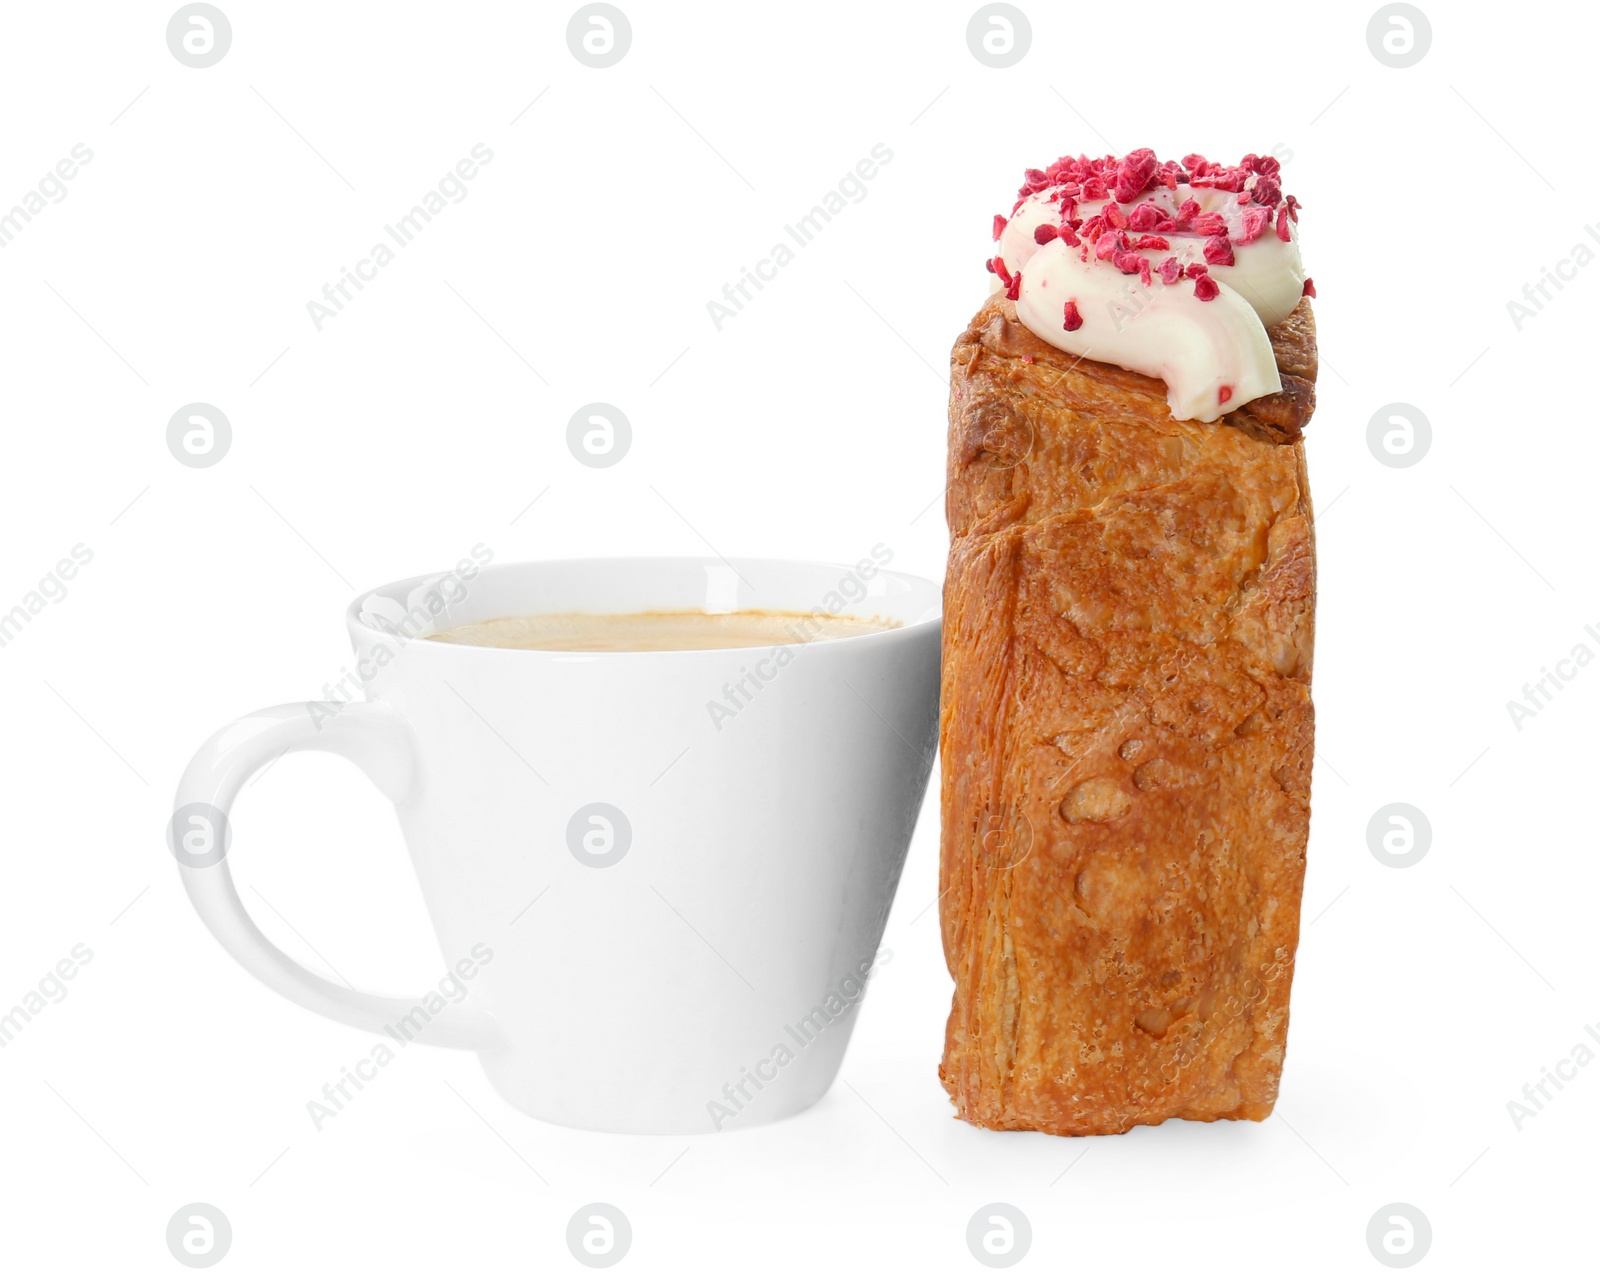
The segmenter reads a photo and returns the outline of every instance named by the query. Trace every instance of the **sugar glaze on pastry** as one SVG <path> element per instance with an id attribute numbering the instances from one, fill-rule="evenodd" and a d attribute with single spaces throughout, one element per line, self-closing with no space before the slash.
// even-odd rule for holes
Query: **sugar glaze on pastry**
<path id="1" fill-rule="evenodd" d="M 1174 418 L 1210 421 L 1253 399 L 1282 391 L 1266 330 L 1293 313 L 1308 285 L 1298 245 L 1298 200 L 1282 194 L 1275 157 L 1249 155 L 1237 166 L 1217 165 L 1191 154 L 1181 164 L 1157 162 L 1152 151 L 1142 149 L 1120 159 L 1063 158 L 1046 170 L 1030 170 L 1010 218 L 995 217 L 997 251 L 987 264 L 1030 332 L 1060 349 L 1163 380 Z"/>

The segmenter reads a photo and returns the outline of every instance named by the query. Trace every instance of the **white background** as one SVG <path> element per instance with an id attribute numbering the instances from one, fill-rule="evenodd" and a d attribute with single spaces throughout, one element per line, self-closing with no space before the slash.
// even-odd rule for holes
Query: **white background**
<path id="1" fill-rule="evenodd" d="M 1391 70 L 1368 52 L 1368 5 L 1095 8 L 1027 3 L 1034 44 L 1014 69 L 981 66 L 965 44 L 972 4 L 625 4 L 633 46 L 616 67 L 587 69 L 567 49 L 568 6 L 224 4 L 234 43 L 219 65 L 195 71 L 168 53 L 165 5 L 8 6 L 0 65 L 0 208 L 11 206 L 80 141 L 95 157 L 1 252 L 0 612 L 17 603 L 79 542 L 94 559 L 0 654 L 7 840 L 0 909 L 0 1012 L 82 941 L 94 958 L 0 1055 L 0 1220 L 10 1267 L 168 1268 L 167 1217 L 194 1200 L 222 1207 L 235 1231 L 226 1267 L 573 1267 L 563 1233 L 577 1206 L 605 1199 L 629 1215 L 635 1267 L 973 1267 L 965 1226 L 980 1204 L 1007 1200 L 1032 1219 L 1030 1266 L 1375 1267 L 1364 1232 L 1376 1209 L 1403 1200 L 1432 1222 L 1431 1267 L 1550 1265 L 1565 1245 L 1591 1258 L 1598 1063 L 1517 1129 L 1506 1104 L 1600 1024 L 1594 941 L 1593 719 L 1600 668 L 1588 668 L 1519 731 L 1505 705 L 1600 622 L 1592 571 L 1597 443 L 1591 377 L 1600 268 L 1587 267 L 1518 332 L 1505 306 L 1600 220 L 1589 132 L 1597 19 L 1566 7 L 1429 5 L 1434 43 L 1416 67 Z M 273 996 L 221 953 L 189 908 L 162 838 L 173 785 L 194 747 L 223 721 L 270 702 L 317 696 L 348 662 L 339 612 L 355 590 L 450 563 L 481 542 L 500 560 L 642 552 L 856 558 L 883 542 L 900 569 L 940 576 L 947 350 L 986 291 L 990 216 L 1008 210 L 1024 166 L 1140 145 L 1227 160 L 1278 147 L 1317 288 L 1323 378 L 1308 442 L 1320 553 L 1314 818 L 1289 1052 L 1278 1113 L 1264 1124 L 1170 1125 L 1089 1141 L 979 1131 L 956 1121 L 935 1075 L 949 995 L 936 922 L 937 800 L 930 795 L 841 1082 L 805 1116 L 761 1131 L 661 1140 L 580 1134 L 535 1123 L 500 1103 L 469 1056 L 410 1048 L 334 1120 L 314 1130 L 305 1104 L 371 1043 Z M 309 965 L 394 994 L 437 976 L 436 952 L 388 805 L 337 759 L 286 758 L 240 799 L 233 860 L 244 898 L 266 932 Z M 455 203 L 319 333 L 305 306 L 480 141 L 495 155 Z M 880 141 L 894 158 L 808 249 L 719 333 L 705 306 Z M 635 440 L 622 464 L 594 472 L 566 450 L 567 418 L 596 399 L 626 412 Z M 222 463 L 191 470 L 166 450 L 168 417 L 195 400 L 219 406 L 235 433 Z M 1394 870 L 1368 852 L 1367 820 L 1393 800 L 1424 810 L 1434 839 L 1420 865 Z M 1426 413 L 1434 440 L 1422 463 L 1392 470 L 1367 449 L 1368 419 L 1395 400 Z"/>

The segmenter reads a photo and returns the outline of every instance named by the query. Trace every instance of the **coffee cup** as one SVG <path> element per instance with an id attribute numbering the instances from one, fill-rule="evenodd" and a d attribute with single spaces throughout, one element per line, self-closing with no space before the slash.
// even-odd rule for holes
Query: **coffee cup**
<path id="1" fill-rule="evenodd" d="M 940 588 L 869 559 L 850 565 L 715 558 L 632 558 L 463 567 L 378 588 L 355 601 L 345 615 L 356 656 L 348 698 L 279 705 L 239 719 L 206 741 L 182 777 L 167 838 L 193 905 L 222 946 L 263 983 L 304 1007 L 376 1034 L 389 1049 L 420 1042 L 476 1051 L 493 1087 L 518 1110 L 555 1124 L 617 1132 L 680 1134 L 754 1127 L 796 1113 L 820 1098 L 836 1076 L 864 997 L 933 762 L 938 730 Z M 440 982 L 412 999 L 356 991 L 309 970 L 267 940 L 244 908 L 230 874 L 231 806 L 245 782 L 287 750 L 324 750 L 349 757 L 392 801 L 443 956 Z M 759 647 L 595 652 L 492 647 L 429 639 L 453 627 L 517 615 L 751 610 L 795 616 L 794 639 Z M 833 639 L 807 639 L 806 616 L 870 617 L 880 629 Z"/>

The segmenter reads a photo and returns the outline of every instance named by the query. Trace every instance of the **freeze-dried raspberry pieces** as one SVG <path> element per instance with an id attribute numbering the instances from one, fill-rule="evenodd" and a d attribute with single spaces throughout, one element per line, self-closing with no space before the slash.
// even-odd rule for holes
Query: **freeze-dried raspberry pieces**
<path id="1" fill-rule="evenodd" d="M 1317 293 L 1312 279 L 1308 276 L 1303 283 L 1302 296 L 1316 298 Z"/>
<path id="2" fill-rule="evenodd" d="M 1272 213 L 1267 207 L 1252 206 L 1244 209 L 1241 214 L 1241 230 L 1236 240 L 1239 244 L 1247 244 L 1261 237 L 1272 223 Z"/>
<path id="3" fill-rule="evenodd" d="M 1218 284 L 1208 275 L 1201 275 L 1194 280 L 1194 294 L 1200 301 L 1209 301 L 1215 299 L 1220 291 Z"/>
<path id="4" fill-rule="evenodd" d="M 1123 156 L 1062 156 L 1043 169 L 1028 169 L 1012 217 L 1030 199 L 1056 209 L 1060 219 L 1031 228 L 1034 242 L 1042 247 L 1059 238 L 1086 264 L 1100 259 L 1147 280 L 1158 272 L 1164 281 L 1204 278 L 1206 265 L 1236 266 L 1236 249 L 1274 230 L 1281 240 L 1291 243 L 1300 203 L 1282 190 L 1282 162 L 1274 155 L 1250 153 L 1233 165 L 1213 162 L 1198 154 L 1186 154 L 1181 162 L 1159 161 L 1151 148 L 1141 148 Z M 1203 255 L 1205 262 L 1184 268 L 1173 258 L 1136 265 L 1133 254 L 1168 251 L 1167 235 L 1192 235 L 1200 240 L 1180 253 Z M 986 263 L 1011 293 L 1018 286 L 998 255 Z M 1008 218 L 995 216 L 992 229 L 997 240 L 1004 235 Z M 1214 279 L 1195 288 L 1204 299 L 1214 298 Z M 1185 185 L 1213 193 L 1183 199 Z M 1091 217 L 1077 215 L 1082 203 L 1097 204 Z M 1202 200 L 1214 210 L 1202 212 Z"/>
<path id="5" fill-rule="evenodd" d="M 1157 228 L 1166 218 L 1161 211 L 1154 203 L 1144 202 L 1135 207 L 1128 216 L 1128 228 L 1141 232 Z"/>
<path id="6" fill-rule="evenodd" d="M 1205 184 L 1217 189 L 1236 194 L 1243 189 L 1247 176 L 1242 169 L 1232 168 L 1214 167 L 1201 182 L 1197 180 L 1196 184 Z"/>
<path id="7" fill-rule="evenodd" d="M 1119 203 L 1130 203 L 1145 191 L 1158 167 L 1154 151 L 1148 148 L 1142 148 L 1131 152 L 1121 160 L 1116 169 L 1114 195 Z"/>
<path id="8" fill-rule="evenodd" d="M 1070 332 L 1079 330 L 1083 325 L 1083 319 L 1074 300 L 1070 300 L 1065 303 L 1064 310 L 1064 329 Z"/>
<path id="9" fill-rule="evenodd" d="M 1255 185 L 1249 194 L 1252 201 L 1265 207 L 1271 208 L 1277 205 L 1281 197 L 1281 185 L 1275 177 L 1258 177 Z"/>

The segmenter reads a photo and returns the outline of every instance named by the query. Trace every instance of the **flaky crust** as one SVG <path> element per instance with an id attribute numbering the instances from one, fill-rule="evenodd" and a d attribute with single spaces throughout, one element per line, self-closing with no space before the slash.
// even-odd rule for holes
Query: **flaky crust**
<path id="1" fill-rule="evenodd" d="M 941 917 L 945 955 L 955 986 L 940 1076 L 961 1118 L 986 1127 L 1077 1134 L 1117 1132 L 1171 1118 L 1265 1118 L 1274 1106 L 1283 1061 L 1308 828 L 1313 729 L 1311 681 L 1315 557 L 1301 433 L 1315 404 L 1316 334 L 1308 300 L 1270 332 L 1284 389 L 1211 423 L 1173 420 L 1160 381 L 1063 353 L 1033 336 L 998 293 L 979 311 L 952 351 L 947 513 L 952 540 L 945 589 L 941 722 L 942 782 Z"/>

